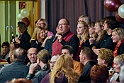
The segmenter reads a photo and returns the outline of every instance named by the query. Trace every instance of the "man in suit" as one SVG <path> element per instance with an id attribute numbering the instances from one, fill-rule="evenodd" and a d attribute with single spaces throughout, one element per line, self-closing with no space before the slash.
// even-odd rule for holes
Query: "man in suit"
<path id="1" fill-rule="evenodd" d="M 84 65 L 82 74 L 81 75 L 79 78 L 78 83 L 91 83 L 90 75 L 90 71 L 91 69 L 96 63 L 97 62 L 93 61 L 93 54 L 92 50 L 88 47 L 83 47 L 81 50 L 79 57 L 80 57 L 80 62 Z"/>

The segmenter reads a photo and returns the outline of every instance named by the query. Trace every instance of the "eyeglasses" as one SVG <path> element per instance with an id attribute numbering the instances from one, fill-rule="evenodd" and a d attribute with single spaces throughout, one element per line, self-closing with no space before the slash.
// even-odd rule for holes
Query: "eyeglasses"
<path id="1" fill-rule="evenodd" d="M 50 61 L 50 64 L 55 64 L 56 61 Z"/>
<path id="2" fill-rule="evenodd" d="M 60 26 L 64 26 L 69 25 L 67 23 L 65 24 L 58 24 L 58 28 Z"/>

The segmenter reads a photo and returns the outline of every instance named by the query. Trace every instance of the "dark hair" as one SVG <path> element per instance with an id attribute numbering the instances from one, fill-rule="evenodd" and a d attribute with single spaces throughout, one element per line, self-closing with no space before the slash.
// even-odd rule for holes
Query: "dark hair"
<path id="1" fill-rule="evenodd" d="M 21 48 L 18 48 L 14 50 L 13 53 L 14 57 L 14 61 L 18 61 L 25 62 L 23 61 L 27 58 L 26 57 L 27 54 L 25 50 Z"/>
<path id="2" fill-rule="evenodd" d="M 109 72 L 107 67 L 104 65 L 94 65 L 91 69 L 90 73 L 90 77 L 93 83 L 106 83 L 107 80 L 109 76 Z"/>
<path id="3" fill-rule="evenodd" d="M 2 43 L 2 47 L 5 46 L 10 47 L 9 41 L 8 43 L 7 41 Z"/>
<path id="4" fill-rule="evenodd" d="M 27 29 L 27 27 L 25 23 L 23 22 L 18 22 L 18 26 L 21 32 L 24 33 Z"/>
<path id="5" fill-rule="evenodd" d="M 72 47 L 73 46 L 67 45 L 66 45 L 62 47 L 62 49 L 66 49 L 69 50 L 69 53 L 72 54 L 74 53 L 74 51 Z"/>
<path id="6" fill-rule="evenodd" d="M 119 23 L 114 16 L 109 16 L 104 18 L 104 23 L 106 20 L 106 22 L 109 26 L 109 28 L 113 30 L 114 29 L 120 27 L 120 24 Z"/>
<path id="7" fill-rule="evenodd" d="M 89 47 L 85 47 L 85 46 L 81 48 L 81 52 L 85 54 L 87 58 L 87 59 L 92 60 L 93 60 L 93 52 Z"/>

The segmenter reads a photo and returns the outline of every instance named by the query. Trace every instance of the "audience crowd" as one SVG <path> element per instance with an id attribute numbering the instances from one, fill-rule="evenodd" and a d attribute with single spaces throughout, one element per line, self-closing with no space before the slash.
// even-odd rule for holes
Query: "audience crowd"
<path id="1" fill-rule="evenodd" d="M 124 31 L 122 27 L 120 27 L 120 23 L 116 20 L 114 16 L 108 16 L 101 20 L 92 23 L 89 17 L 85 15 L 81 15 L 78 19 L 76 31 L 77 31 L 77 34 L 74 34 L 71 30 L 70 22 L 68 19 L 64 18 L 60 19 L 57 26 L 56 27 L 56 33 L 54 34 L 50 31 L 48 29 L 46 20 L 42 18 L 38 19 L 35 23 L 36 25 L 33 33 L 31 38 L 29 34 L 27 31 L 27 27 L 25 23 L 23 22 L 18 22 L 18 27 L 19 37 L 15 37 L 14 40 L 16 41 L 10 41 L 12 42 L 7 41 L 3 42 L 1 46 L 2 48 L 0 55 L 0 83 L 124 83 L 124 75 L 123 77 L 124 71 Z"/>

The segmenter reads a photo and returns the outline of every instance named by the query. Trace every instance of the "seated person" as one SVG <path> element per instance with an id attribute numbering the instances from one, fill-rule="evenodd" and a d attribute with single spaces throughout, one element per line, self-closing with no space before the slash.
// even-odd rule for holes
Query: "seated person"
<path id="1" fill-rule="evenodd" d="M 1 59 L 6 59 L 7 60 L 9 55 L 10 45 L 8 42 L 3 42 L 2 45 L 2 52 L 0 56 Z"/>
<path id="2" fill-rule="evenodd" d="M 90 75 L 91 81 L 93 83 L 107 83 L 107 79 L 109 78 L 109 73 L 108 68 L 104 65 L 94 65 L 91 69 Z"/>
<path id="3" fill-rule="evenodd" d="M 55 64 L 53 70 L 49 73 L 51 74 L 47 74 L 40 83 L 77 83 L 79 77 L 77 73 L 75 73 L 73 66 L 73 61 L 72 57 L 64 54 L 62 55 L 60 55 Z"/>
<path id="4" fill-rule="evenodd" d="M 37 55 L 37 63 L 31 64 L 29 70 L 29 72 L 26 78 L 29 79 L 31 79 L 33 83 L 40 83 L 40 82 L 45 76 L 47 74 L 51 71 L 50 70 L 48 62 L 50 58 L 50 53 L 46 50 L 42 49 L 44 50 L 39 51 Z M 39 65 L 41 69 L 39 71 L 35 72 L 37 68 L 40 68 L 38 67 Z"/>
<path id="5" fill-rule="evenodd" d="M 6 83 L 4 82 L 9 81 L 13 79 L 14 78 L 25 78 L 28 73 L 29 67 L 24 64 L 25 59 L 26 55 L 26 51 L 25 50 L 21 48 L 18 48 L 14 50 L 13 53 L 12 57 L 13 61 L 10 65 L 6 66 L 5 67 L 1 69 L 0 74 L 0 83 Z"/>

